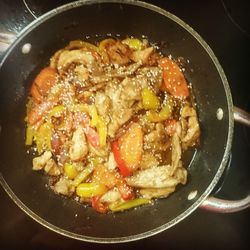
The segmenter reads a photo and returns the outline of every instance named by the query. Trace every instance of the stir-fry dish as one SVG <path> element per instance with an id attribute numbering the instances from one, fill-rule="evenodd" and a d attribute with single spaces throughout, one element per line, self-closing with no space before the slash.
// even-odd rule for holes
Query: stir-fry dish
<path id="1" fill-rule="evenodd" d="M 48 175 L 49 185 L 55 193 L 70 197 L 82 203 L 90 204 L 96 211 L 103 213 L 121 211 L 149 203 L 158 198 L 164 198 L 175 191 L 177 185 L 187 183 L 187 171 L 182 159 L 183 152 L 199 143 L 200 129 L 191 88 L 184 76 L 183 71 L 177 61 L 166 55 L 162 55 L 158 49 L 152 45 L 145 39 L 132 38 L 121 40 L 109 38 L 94 44 L 80 40 L 72 41 L 64 48 L 58 51 L 51 57 L 49 66 L 43 68 L 33 81 L 29 98 L 27 104 L 27 115 L 25 119 L 27 124 L 25 144 L 33 149 L 36 153 L 33 159 L 33 170 L 42 170 Z"/>

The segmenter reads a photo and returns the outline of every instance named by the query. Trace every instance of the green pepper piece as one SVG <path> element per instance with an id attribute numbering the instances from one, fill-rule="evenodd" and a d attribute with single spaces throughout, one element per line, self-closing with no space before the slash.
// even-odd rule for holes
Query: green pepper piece
<path id="1" fill-rule="evenodd" d="M 129 48 L 133 49 L 134 50 L 141 50 L 143 46 L 142 42 L 138 39 L 134 38 L 129 38 L 125 39 L 121 42 L 129 46 Z"/>
<path id="2" fill-rule="evenodd" d="M 111 204 L 110 203 L 109 208 L 112 212 L 116 212 L 125 210 L 135 207 L 145 204 L 150 203 L 151 201 L 150 199 L 142 198 L 138 198 L 128 201 L 116 204 Z"/>

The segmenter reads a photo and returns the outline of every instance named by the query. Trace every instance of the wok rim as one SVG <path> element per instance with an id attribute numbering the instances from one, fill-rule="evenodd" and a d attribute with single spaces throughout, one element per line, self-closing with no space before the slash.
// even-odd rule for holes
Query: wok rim
<path id="1" fill-rule="evenodd" d="M 106 3 L 112 3 L 126 5 L 132 5 L 148 9 L 174 21 L 192 35 L 201 45 L 209 56 L 217 70 L 223 84 L 226 96 L 228 107 L 228 132 L 226 145 L 221 163 L 210 184 L 206 189 L 192 205 L 172 220 L 163 225 L 148 231 L 134 235 L 108 238 L 104 237 L 95 237 L 82 235 L 65 230 L 50 223 L 36 214 L 23 203 L 14 193 L 5 180 L 1 172 L 0 173 L 0 183 L 11 199 L 30 217 L 43 226 L 55 232 L 67 237 L 87 242 L 98 243 L 122 243 L 134 241 L 150 237 L 164 231 L 178 223 L 184 219 L 195 210 L 196 210 L 203 201 L 207 198 L 218 182 L 227 164 L 231 149 L 233 136 L 234 119 L 233 118 L 233 103 L 230 88 L 224 71 L 213 51 L 201 36 L 191 27 L 175 15 L 155 5 L 136 0 L 81 0 L 73 2 L 58 7 L 44 14 L 36 19 L 28 25 L 18 34 L 17 38 L 10 47 L 9 47 L 0 64 L 0 69 L 5 61 L 7 59 L 13 48 L 15 48 L 23 38 L 42 23 L 62 12 L 82 6 Z"/>

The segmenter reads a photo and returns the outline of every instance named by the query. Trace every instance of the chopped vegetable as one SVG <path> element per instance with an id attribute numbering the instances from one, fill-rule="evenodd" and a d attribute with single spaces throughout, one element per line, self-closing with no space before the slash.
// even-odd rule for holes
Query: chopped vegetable
<path id="1" fill-rule="evenodd" d="M 31 126 L 28 125 L 26 129 L 26 136 L 25 145 L 29 146 L 32 145 L 34 135 L 34 131 Z"/>
<path id="2" fill-rule="evenodd" d="M 51 124 L 47 122 L 47 123 L 42 124 L 39 129 L 35 134 L 34 139 L 36 143 L 38 152 L 40 155 L 43 151 L 47 150 L 51 150 L 51 143 L 52 131 Z"/>
<path id="3" fill-rule="evenodd" d="M 63 114 L 62 113 L 66 111 L 66 107 L 62 106 L 64 105 L 59 105 L 54 107 L 53 107 L 51 111 L 50 109 L 48 116 L 50 120 L 52 117 L 59 117 Z"/>
<path id="4" fill-rule="evenodd" d="M 117 178 L 114 172 L 109 171 L 103 164 L 98 164 L 100 165 L 97 165 L 93 173 L 92 180 L 93 182 L 100 183 L 108 187 L 109 189 L 114 187 L 115 186 L 117 182 Z"/>
<path id="5" fill-rule="evenodd" d="M 123 159 L 121 158 L 119 146 L 117 141 L 114 141 L 111 146 L 113 154 L 114 154 L 114 158 L 120 171 L 123 176 L 128 176 L 132 174 L 128 167 L 126 165 Z"/>
<path id="6" fill-rule="evenodd" d="M 91 204 L 94 209 L 100 213 L 107 213 L 109 209 L 108 205 L 101 202 L 100 199 L 102 197 L 98 196 L 94 196 L 96 197 L 92 197 L 91 200 Z"/>
<path id="7" fill-rule="evenodd" d="M 116 185 L 121 195 L 124 200 L 129 200 L 134 199 L 135 195 L 133 188 L 128 185 L 124 179 L 120 178 L 117 181 Z"/>
<path id="8" fill-rule="evenodd" d="M 79 104 L 77 104 L 72 107 L 72 111 L 75 112 L 87 112 L 91 117 L 90 126 L 98 128 L 97 129 L 97 131 L 99 136 L 98 143 L 96 135 L 95 138 L 94 136 L 95 142 L 90 138 L 91 135 L 89 135 L 89 137 L 91 143 L 94 147 L 98 147 L 100 146 L 102 147 L 106 145 L 107 129 L 107 127 L 102 117 L 99 116 L 97 112 L 96 107 L 93 105 Z M 88 136 L 88 130 L 87 128 L 86 132 L 87 138 Z M 89 132 L 93 135 L 93 131 Z"/>
<path id="9" fill-rule="evenodd" d="M 31 90 L 31 94 L 34 99 L 36 102 L 40 102 L 43 98 L 43 96 L 47 95 L 52 86 L 55 85 L 58 79 L 58 75 L 55 69 L 54 69 L 50 67 L 45 67 L 47 68 L 42 69 L 38 75 L 36 77 L 33 82 Z"/>
<path id="10" fill-rule="evenodd" d="M 167 102 L 160 111 L 161 112 L 154 111 L 156 110 L 151 110 L 147 111 L 146 116 L 147 119 L 151 122 L 159 122 L 163 121 L 167 119 L 171 116 L 172 110 L 172 106 L 171 102 Z"/>
<path id="11" fill-rule="evenodd" d="M 118 175 L 114 172 L 107 169 L 104 165 L 100 164 L 95 168 L 92 178 L 92 181 L 95 182 L 103 184 L 110 189 L 116 186 L 121 195 L 124 200 L 129 200 L 134 198 L 134 193 L 133 188 L 129 187 L 124 179 L 119 175 Z"/>
<path id="12" fill-rule="evenodd" d="M 137 123 L 133 123 L 128 129 L 124 135 L 118 139 L 119 148 L 120 154 L 121 159 L 123 159 L 130 172 L 131 172 L 135 171 L 138 167 L 142 157 L 143 147 L 143 134 L 141 126 Z"/>
<path id="13" fill-rule="evenodd" d="M 47 112 L 57 104 L 58 100 L 57 98 L 52 98 L 54 99 L 50 99 L 39 104 L 37 104 L 32 108 L 31 109 L 27 116 L 27 119 L 30 125 L 34 125 L 41 120 L 46 113 Z"/>
<path id="14" fill-rule="evenodd" d="M 100 118 L 99 116 L 98 121 L 97 125 L 96 125 L 99 136 L 99 138 L 100 146 L 102 147 L 106 145 L 107 131 L 107 127 L 105 123 L 103 118 L 101 116 Z"/>
<path id="15" fill-rule="evenodd" d="M 137 199 L 133 199 L 133 200 L 120 203 L 116 204 L 111 204 L 109 205 L 109 209 L 113 212 L 117 212 L 129 209 L 140 206 L 144 204 L 147 204 L 151 202 L 151 200 L 150 199 L 140 198 L 135 198 Z"/>
<path id="16" fill-rule="evenodd" d="M 142 102 L 143 108 L 148 110 L 155 109 L 159 108 L 160 104 L 160 100 L 159 99 L 153 91 L 148 88 L 144 88 L 142 91 Z"/>
<path id="17" fill-rule="evenodd" d="M 142 42 L 138 39 L 134 38 L 127 38 L 125 39 L 121 42 L 129 46 L 129 48 L 133 49 L 134 50 L 141 50 L 143 46 Z"/>
<path id="18" fill-rule="evenodd" d="M 80 197 L 90 198 L 92 197 L 101 195 L 107 192 L 108 190 L 105 185 L 98 183 L 82 183 L 78 185 L 76 189 L 76 194 Z"/>
<path id="19" fill-rule="evenodd" d="M 78 174 L 78 172 L 76 168 L 73 164 L 65 163 L 64 166 L 64 172 L 68 178 L 69 179 L 74 179 Z"/>
<path id="20" fill-rule="evenodd" d="M 73 186 L 77 186 L 81 183 L 86 180 L 93 171 L 95 167 L 95 164 L 90 164 L 86 167 L 85 167 L 83 171 L 78 174 L 75 178 L 72 183 Z"/>
<path id="21" fill-rule="evenodd" d="M 90 127 L 86 127 L 84 131 L 86 135 L 88 142 L 95 148 L 99 148 L 100 144 L 100 139 L 98 134 L 94 129 Z"/>
<path id="22" fill-rule="evenodd" d="M 163 57 L 159 62 L 160 67 L 163 69 L 163 82 L 162 89 L 167 91 L 175 97 L 178 98 L 185 98 L 189 96 L 189 91 L 187 83 L 183 74 L 181 70 L 177 64 L 172 60 L 166 57 Z"/>

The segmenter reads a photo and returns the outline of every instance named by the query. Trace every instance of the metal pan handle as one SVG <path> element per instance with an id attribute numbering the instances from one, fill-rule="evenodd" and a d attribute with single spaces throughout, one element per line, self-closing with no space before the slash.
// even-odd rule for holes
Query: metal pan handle
<path id="1" fill-rule="evenodd" d="M 220 213 L 231 213 L 240 211 L 250 207 L 250 193 L 246 198 L 238 200 L 226 200 L 218 198 L 213 197 L 211 196 L 206 199 L 200 206 L 200 208 L 210 211 Z M 234 120 L 242 124 L 250 127 L 250 114 L 243 110 L 237 107 L 234 107 Z"/>

